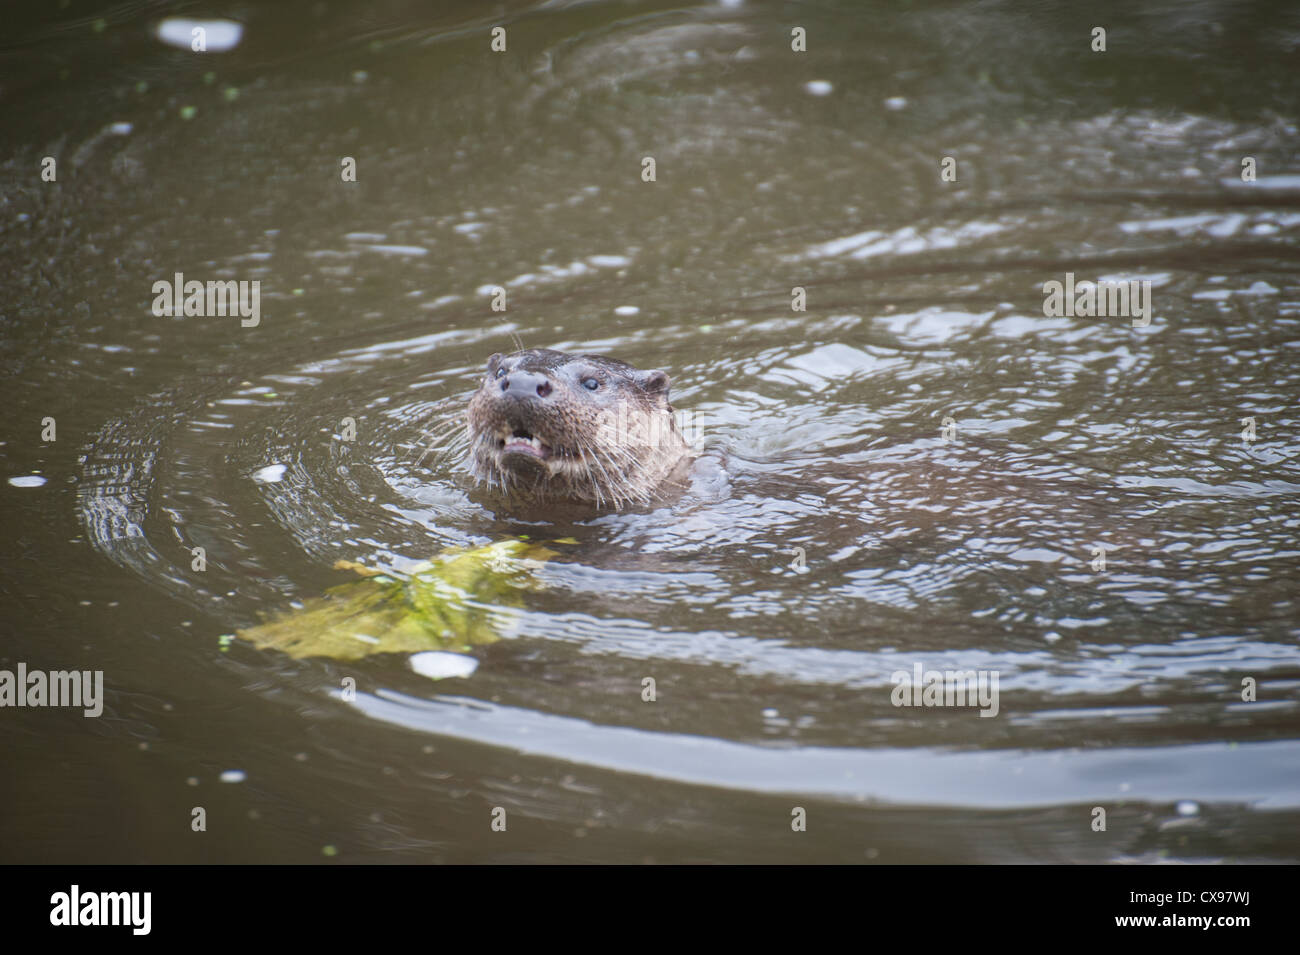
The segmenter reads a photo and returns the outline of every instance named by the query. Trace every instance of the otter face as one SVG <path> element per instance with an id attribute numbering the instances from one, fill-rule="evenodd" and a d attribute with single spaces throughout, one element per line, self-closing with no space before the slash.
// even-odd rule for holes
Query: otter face
<path id="1" fill-rule="evenodd" d="M 517 492 L 536 498 L 566 498 L 618 506 L 625 502 L 649 502 L 655 488 L 686 452 L 685 443 L 674 425 L 668 397 L 669 379 L 663 371 L 643 371 L 619 360 L 590 355 L 572 355 L 548 349 L 535 349 L 508 355 L 494 354 L 488 361 L 486 373 L 468 406 L 471 470 L 478 480 L 508 493 Z"/>

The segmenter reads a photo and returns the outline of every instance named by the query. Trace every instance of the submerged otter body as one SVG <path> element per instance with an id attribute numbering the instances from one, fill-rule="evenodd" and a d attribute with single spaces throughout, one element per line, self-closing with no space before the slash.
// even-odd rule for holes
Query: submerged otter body
<path id="1" fill-rule="evenodd" d="M 486 373 L 468 406 L 470 468 L 476 479 L 514 499 L 530 501 L 567 500 L 614 507 L 632 503 L 649 504 L 677 482 L 672 479 L 689 459 L 688 447 L 673 419 L 668 376 L 660 370 L 641 370 L 616 359 L 591 355 L 573 355 L 549 349 L 533 349 L 508 355 L 494 354 L 488 361 Z"/>

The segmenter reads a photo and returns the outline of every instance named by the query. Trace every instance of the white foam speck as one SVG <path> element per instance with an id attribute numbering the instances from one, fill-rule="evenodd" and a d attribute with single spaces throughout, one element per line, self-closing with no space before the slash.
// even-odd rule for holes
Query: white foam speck
<path id="1" fill-rule="evenodd" d="M 423 256 L 428 254 L 428 249 L 419 246 L 403 245 L 364 245 L 360 247 L 368 250 L 390 255 L 415 256 Z"/>
<path id="2" fill-rule="evenodd" d="M 163 43 L 186 50 L 192 50 L 195 39 L 194 29 L 202 29 L 206 52 L 224 52 L 233 49 L 239 44 L 242 37 L 243 25 L 234 21 L 217 19 L 202 20 L 183 18 L 167 18 L 160 22 L 157 29 L 157 36 Z"/>
<path id="3" fill-rule="evenodd" d="M 1242 182 L 1239 177 L 1233 177 L 1220 180 L 1221 184 L 1231 188 L 1250 188 L 1268 190 L 1300 190 L 1300 175 L 1259 176 L 1254 182 Z"/>
<path id="4" fill-rule="evenodd" d="M 804 90 L 811 95 L 818 96 L 825 96 L 830 94 L 833 90 L 833 86 L 830 82 L 822 80 L 810 81 L 804 85 Z"/>
<path id="5" fill-rule="evenodd" d="M 287 470 L 287 466 L 282 464 L 274 464 L 262 468 L 256 471 L 251 475 L 255 483 L 262 484 L 272 484 L 277 483 L 282 480 Z"/>
<path id="6" fill-rule="evenodd" d="M 478 666 L 478 661 L 473 657 L 462 654 L 434 651 L 427 651 L 414 654 L 409 658 L 410 667 L 417 673 L 434 680 L 455 677 L 468 677 L 474 673 Z"/>
<path id="7" fill-rule="evenodd" d="M 11 486 L 18 487 L 40 487 L 47 483 L 47 479 L 39 475 L 26 475 L 24 476 L 9 477 L 8 482 Z"/>

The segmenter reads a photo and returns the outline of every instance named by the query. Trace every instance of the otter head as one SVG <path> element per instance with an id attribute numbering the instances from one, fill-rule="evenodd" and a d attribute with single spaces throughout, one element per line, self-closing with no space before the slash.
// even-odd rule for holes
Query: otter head
<path id="1" fill-rule="evenodd" d="M 485 375 L 469 404 L 470 467 L 477 480 L 510 494 L 536 499 L 559 498 L 616 506 L 632 502 L 649 503 L 661 483 L 684 457 L 687 447 L 675 425 L 668 398 L 669 378 L 662 370 L 643 371 L 616 359 L 590 355 L 573 355 L 549 349 L 534 349 L 509 355 L 495 354 L 489 359 Z"/>

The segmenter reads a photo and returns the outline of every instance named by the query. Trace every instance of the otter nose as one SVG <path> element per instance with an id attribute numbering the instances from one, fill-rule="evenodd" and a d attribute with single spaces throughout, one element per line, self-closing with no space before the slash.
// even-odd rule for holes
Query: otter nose
<path id="1" fill-rule="evenodd" d="M 552 391 L 551 382 L 544 375 L 517 370 L 500 380 L 500 385 L 503 395 L 523 399 L 534 397 L 546 398 Z"/>

